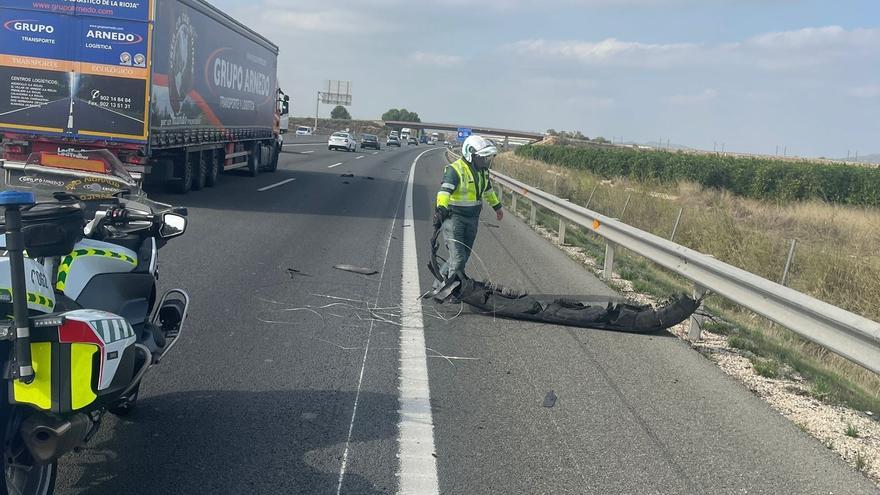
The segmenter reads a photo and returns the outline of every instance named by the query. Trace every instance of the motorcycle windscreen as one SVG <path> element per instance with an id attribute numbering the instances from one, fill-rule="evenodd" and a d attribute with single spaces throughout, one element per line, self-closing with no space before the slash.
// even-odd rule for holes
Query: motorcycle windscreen
<path id="1" fill-rule="evenodd" d="M 0 8 L 0 129 L 87 139 L 108 139 L 137 142 L 146 142 L 148 125 L 148 91 L 150 75 L 151 2 L 113 2 L 130 6 L 97 8 L 66 0 L 43 0 L 39 2 L 19 0 L 5 0 Z"/>

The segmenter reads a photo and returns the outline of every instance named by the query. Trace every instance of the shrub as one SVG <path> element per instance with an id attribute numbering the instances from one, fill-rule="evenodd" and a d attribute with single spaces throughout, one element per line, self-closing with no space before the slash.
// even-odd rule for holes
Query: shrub
<path id="1" fill-rule="evenodd" d="M 731 156 L 697 155 L 681 152 L 599 147 L 578 147 L 555 145 L 530 145 L 517 148 L 516 155 L 570 168 L 586 170 L 606 178 L 625 177 L 644 182 L 672 183 L 679 181 L 695 182 L 710 188 L 727 190 L 736 195 L 771 201 L 794 201 L 812 199 L 859 206 L 880 206 L 880 169 L 846 165 L 837 165 L 758 158 L 744 158 Z"/>

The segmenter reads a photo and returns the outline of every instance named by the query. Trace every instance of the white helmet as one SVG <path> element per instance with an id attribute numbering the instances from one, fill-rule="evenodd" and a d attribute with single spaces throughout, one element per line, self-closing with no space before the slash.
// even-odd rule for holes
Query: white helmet
<path id="1" fill-rule="evenodd" d="M 462 155 L 465 161 L 472 163 L 473 154 L 486 158 L 494 156 L 498 153 L 496 146 L 486 139 L 481 136 L 475 135 L 471 135 L 465 139 L 462 148 Z"/>

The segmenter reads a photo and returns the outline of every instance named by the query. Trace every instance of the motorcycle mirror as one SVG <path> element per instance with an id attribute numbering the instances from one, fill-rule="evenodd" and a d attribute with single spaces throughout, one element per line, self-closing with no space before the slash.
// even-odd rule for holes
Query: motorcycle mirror
<path id="1" fill-rule="evenodd" d="M 172 213 L 183 216 L 188 216 L 188 209 L 185 207 L 173 207 L 171 210 Z"/>
<path id="2" fill-rule="evenodd" d="M 185 231 L 187 223 L 187 219 L 183 216 L 172 213 L 165 213 L 163 216 L 163 222 L 159 233 L 162 238 L 167 239 L 182 235 Z"/>

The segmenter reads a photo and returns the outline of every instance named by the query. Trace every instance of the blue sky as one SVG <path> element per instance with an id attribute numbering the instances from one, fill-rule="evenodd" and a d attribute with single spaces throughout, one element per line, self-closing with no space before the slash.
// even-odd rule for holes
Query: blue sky
<path id="1" fill-rule="evenodd" d="M 428 121 L 486 125 L 527 130 L 578 129 L 587 135 L 647 142 L 661 139 L 709 150 L 724 143 L 727 150 L 767 153 L 786 147 L 791 155 L 840 157 L 857 150 L 862 154 L 880 152 L 880 1 L 720 0 L 437 0 L 429 1 L 213 0 L 217 5 L 276 42 L 282 51 L 279 73 L 283 86 L 292 95 L 294 115 L 314 115 L 314 94 L 326 78 L 353 81 L 352 115 L 357 118 L 377 118 L 390 107 L 407 107 Z"/>

